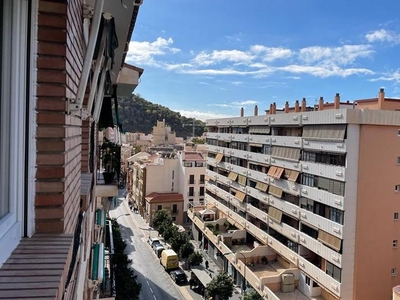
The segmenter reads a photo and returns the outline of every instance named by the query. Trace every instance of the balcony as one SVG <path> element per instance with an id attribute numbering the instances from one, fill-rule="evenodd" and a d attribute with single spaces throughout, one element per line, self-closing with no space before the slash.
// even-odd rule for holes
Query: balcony
<path id="1" fill-rule="evenodd" d="M 113 197 L 118 196 L 118 183 L 120 178 L 121 162 L 120 164 L 121 156 L 121 146 L 107 140 L 105 140 L 99 148 L 98 151 L 98 163 L 96 176 L 96 180 L 95 193 L 96 197 Z"/>

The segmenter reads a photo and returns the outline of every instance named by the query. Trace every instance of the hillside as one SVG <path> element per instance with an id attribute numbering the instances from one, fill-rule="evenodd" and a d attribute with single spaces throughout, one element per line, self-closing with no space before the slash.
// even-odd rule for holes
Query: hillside
<path id="1" fill-rule="evenodd" d="M 205 124 L 201 121 L 193 118 L 187 118 L 179 113 L 172 111 L 167 107 L 152 103 L 142 98 L 138 93 L 129 98 L 122 98 L 118 99 L 118 102 L 120 118 L 124 131 L 129 132 L 143 132 L 147 134 L 151 133 L 153 126 L 156 126 L 157 120 L 161 121 L 165 118 L 166 125 L 170 126 L 172 130 L 176 132 L 176 136 L 185 138 L 192 135 L 193 126 L 189 126 L 195 122 L 196 125 L 195 130 L 195 135 L 199 137 L 203 133 Z M 185 124 L 191 124 L 189 125 L 184 125 Z"/>

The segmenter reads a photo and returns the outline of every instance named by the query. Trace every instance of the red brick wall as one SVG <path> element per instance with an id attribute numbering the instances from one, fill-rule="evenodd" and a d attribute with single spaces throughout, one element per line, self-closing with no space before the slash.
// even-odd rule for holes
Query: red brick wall
<path id="1" fill-rule="evenodd" d="M 62 1 L 48 0 L 39 2 L 38 25 L 38 55 L 37 66 L 38 70 L 37 103 L 37 167 L 35 204 L 36 222 L 36 232 L 73 233 L 79 211 L 80 197 L 82 122 L 78 117 L 66 115 L 67 99 L 75 99 L 82 69 L 83 59 L 81 0 Z"/>

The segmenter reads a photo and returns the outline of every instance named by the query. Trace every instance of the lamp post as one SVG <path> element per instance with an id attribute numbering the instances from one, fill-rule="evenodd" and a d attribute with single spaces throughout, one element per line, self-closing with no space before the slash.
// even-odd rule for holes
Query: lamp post
<path id="1" fill-rule="evenodd" d="M 130 214 L 128 213 L 124 214 L 122 214 L 118 216 L 115 218 L 112 219 L 116 221 L 118 218 L 119 218 L 123 216 L 130 216 Z"/>

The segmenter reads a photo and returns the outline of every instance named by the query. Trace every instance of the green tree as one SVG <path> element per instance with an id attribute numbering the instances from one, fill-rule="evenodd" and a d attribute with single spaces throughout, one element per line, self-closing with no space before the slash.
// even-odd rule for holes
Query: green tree
<path id="1" fill-rule="evenodd" d="M 227 300 L 233 295 L 234 285 L 233 279 L 227 273 L 223 272 L 215 276 L 207 286 L 207 291 L 208 289 L 209 294 L 213 299 L 220 300 Z"/>
<path id="2" fill-rule="evenodd" d="M 159 227 L 162 223 L 172 225 L 172 218 L 168 210 L 164 209 L 161 209 L 156 212 L 153 218 L 152 225 L 157 231 Z"/>
<path id="3" fill-rule="evenodd" d="M 243 299 L 246 300 L 263 300 L 263 297 L 260 295 L 255 291 L 251 291 L 245 294 Z"/>
<path id="4" fill-rule="evenodd" d="M 131 260 L 129 260 L 127 255 L 125 252 L 126 244 L 122 238 L 119 228 L 118 223 L 113 219 L 112 225 L 114 244 L 114 254 L 112 258 L 115 266 L 115 275 L 116 300 L 138 300 L 142 288 L 141 284 L 137 282 L 137 276 L 135 275 L 133 270 L 130 266 Z"/>
<path id="5" fill-rule="evenodd" d="M 191 241 L 187 241 L 186 243 L 181 246 L 179 251 L 180 255 L 180 256 L 185 262 L 185 268 L 188 268 L 188 259 L 191 254 L 194 253 L 194 247 L 192 243 L 189 242 Z"/>
<path id="6" fill-rule="evenodd" d="M 167 227 L 166 226 L 165 230 L 162 235 L 165 240 L 165 241 L 170 242 L 173 237 L 178 234 L 178 228 L 175 226 L 171 225 Z"/>
<path id="7" fill-rule="evenodd" d="M 200 265 L 203 261 L 203 257 L 200 253 L 196 251 L 189 255 L 188 261 L 191 266 L 195 266 Z"/>
<path id="8" fill-rule="evenodd" d="M 205 142 L 205 140 L 201 138 L 194 137 L 194 138 L 190 140 L 195 144 L 204 144 Z"/>
<path id="9" fill-rule="evenodd" d="M 189 242 L 187 235 L 183 232 L 178 232 L 178 233 L 172 236 L 170 240 L 171 246 L 171 247 L 174 251 L 178 253 L 180 252 L 180 248 L 185 244 Z"/>

